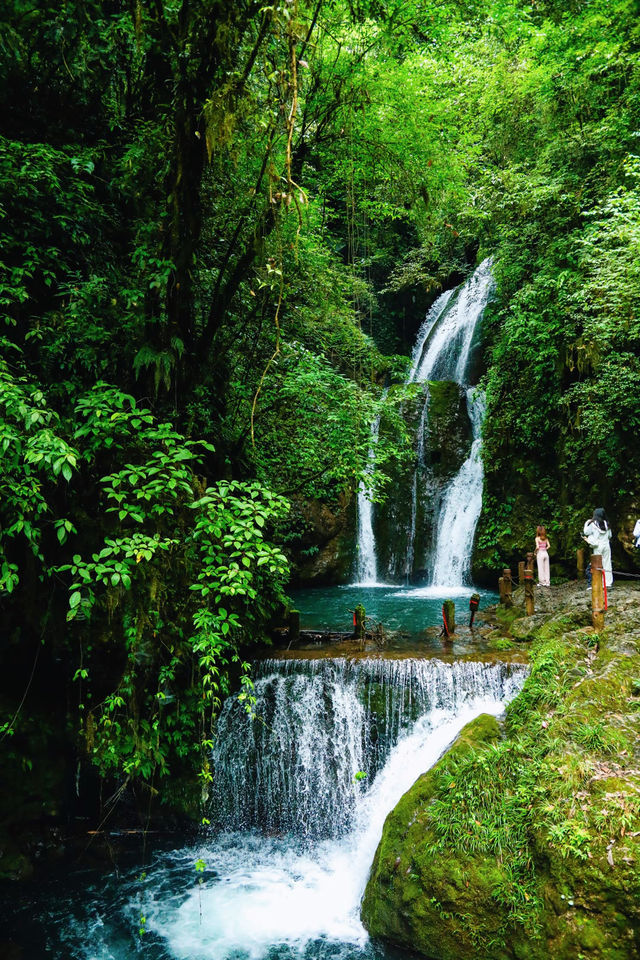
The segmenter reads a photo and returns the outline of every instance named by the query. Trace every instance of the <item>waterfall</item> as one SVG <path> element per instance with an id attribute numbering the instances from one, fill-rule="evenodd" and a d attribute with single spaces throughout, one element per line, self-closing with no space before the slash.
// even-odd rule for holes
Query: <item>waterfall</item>
<path id="1" fill-rule="evenodd" d="M 433 586 L 453 586 L 462 585 L 469 579 L 473 542 L 477 523 L 482 507 L 483 466 L 481 454 L 481 430 L 485 408 L 485 400 L 483 392 L 477 388 L 468 388 L 467 393 L 467 405 L 473 433 L 473 441 L 469 455 L 455 477 L 446 490 L 440 512 L 440 519 L 433 559 Z"/>
<path id="2" fill-rule="evenodd" d="M 428 312 L 424 322 L 421 327 L 418 334 L 411 358 L 411 365 L 407 381 L 409 383 L 414 382 L 418 379 L 417 375 L 425 345 L 433 329 L 445 310 L 454 291 L 453 289 L 446 291 L 438 297 Z"/>
<path id="3" fill-rule="evenodd" d="M 490 297 L 493 285 L 491 270 L 492 261 L 487 257 L 469 279 L 455 291 L 451 292 L 431 326 L 426 323 L 421 330 L 428 326 L 426 335 L 417 339 L 422 342 L 417 356 L 412 363 L 408 382 L 422 382 L 430 380 L 452 380 L 464 384 L 476 325 Z M 443 300 L 444 294 L 435 304 Z"/>
<path id="4" fill-rule="evenodd" d="M 255 668 L 255 701 L 249 714 L 237 697 L 227 699 L 218 723 L 212 762 L 214 796 L 210 818 L 220 804 L 218 829 L 197 843 L 155 853 L 150 861 L 91 885 L 83 874 L 81 891 L 42 903 L 34 916 L 31 900 L 24 923 L 43 926 L 51 960 L 123 960 L 142 955 L 157 960 L 271 960 L 275 957 L 314 960 L 390 960 L 395 954 L 371 943 L 359 919 L 361 898 L 386 817 L 418 777 L 433 765 L 466 723 L 482 712 L 498 714 L 521 687 L 526 668 L 516 665 L 428 660 L 266 660 Z"/>
<path id="5" fill-rule="evenodd" d="M 434 303 L 418 333 L 406 383 L 423 384 L 424 398 L 421 408 L 409 410 L 415 432 L 416 456 L 412 473 L 391 496 L 372 524 L 371 533 L 385 531 L 383 542 L 390 545 L 378 551 L 378 567 L 383 566 L 385 579 L 412 582 L 417 570 L 432 587 L 462 587 L 468 580 L 475 530 L 482 503 L 483 470 L 480 439 L 484 402 L 479 392 L 469 392 L 469 367 L 476 329 L 493 290 L 491 259 L 485 259 L 467 281 L 454 290 L 445 291 Z M 432 441 L 427 443 L 430 426 L 429 399 L 434 388 L 428 386 L 436 380 L 458 384 L 460 403 L 466 392 L 466 407 L 472 434 L 470 451 L 455 476 L 438 471 Z M 463 454 L 464 433 L 458 435 L 456 450 Z"/>
<path id="6" fill-rule="evenodd" d="M 220 718 L 213 762 L 215 792 L 212 803 L 222 826 L 234 829 L 258 828 L 312 838 L 342 836 L 352 828 L 362 794 L 362 783 L 354 777 L 360 770 L 366 773 L 367 788 L 372 786 L 395 746 L 419 717 L 442 711 L 453 715 L 478 698 L 500 701 L 520 683 L 522 669 L 503 664 L 458 661 L 449 665 L 435 659 L 293 660 L 283 661 L 268 660 L 260 664 L 254 691 L 255 703 L 249 715 L 238 700 L 228 700 Z"/>
<path id="7" fill-rule="evenodd" d="M 371 500 L 371 489 L 365 478 L 359 481 L 357 501 L 358 532 L 357 541 L 357 565 L 356 578 L 359 584 L 366 585 L 377 585 L 377 564 L 375 538 L 373 528 L 373 504 Z M 377 416 L 371 426 L 371 435 L 366 472 L 367 476 L 373 474 L 375 459 L 375 447 L 377 443 L 381 416 Z"/>
<path id="8" fill-rule="evenodd" d="M 463 726 L 481 712 L 500 713 L 522 684 L 525 668 L 500 664 L 462 663 L 446 664 L 433 660 L 296 661 L 262 663 L 256 681 L 256 701 L 251 717 L 237 701 L 226 704 L 219 728 L 213 768 L 219 797 L 228 796 L 227 826 L 235 830 L 198 852 L 212 872 L 201 889 L 193 881 L 188 896 L 175 897 L 171 910 L 150 895 L 143 904 L 149 930 L 169 946 L 172 958 L 226 960 L 237 956 L 261 960 L 277 955 L 340 960 L 374 960 L 378 957 L 359 919 L 360 903 L 385 818 L 422 772 L 432 766 Z M 367 778 L 355 778 L 360 770 Z"/>

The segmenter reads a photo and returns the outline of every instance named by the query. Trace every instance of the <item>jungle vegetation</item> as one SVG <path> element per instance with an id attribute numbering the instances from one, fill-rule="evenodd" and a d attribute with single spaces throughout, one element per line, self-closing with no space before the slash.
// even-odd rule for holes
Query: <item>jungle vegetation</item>
<path id="1" fill-rule="evenodd" d="M 612 512 L 632 503 L 638 474 L 635 439 L 640 429 L 640 157 L 639 21 L 636 0 L 236 0 L 6 0 L 0 13 L 0 592 L 3 687 L 0 703 L 5 772 L 15 780 L 27 775 L 35 743 L 63 735 L 74 747 L 70 755 L 117 786 L 152 791 L 173 775 L 199 776 L 206 792 L 213 717 L 232 676 L 251 690 L 244 658 L 285 602 L 289 563 L 304 542 L 306 503 L 347 504 L 367 464 L 369 423 L 386 401 L 381 384 L 402 378 L 412 337 L 430 300 L 491 254 L 498 288 L 485 328 L 487 485 L 480 546 L 498 559 L 520 509 L 542 512 L 552 533 L 561 531 L 597 489 Z M 379 447 L 375 481 L 381 497 L 392 460 L 408 455 L 398 408 L 386 412 L 396 427 Z"/>

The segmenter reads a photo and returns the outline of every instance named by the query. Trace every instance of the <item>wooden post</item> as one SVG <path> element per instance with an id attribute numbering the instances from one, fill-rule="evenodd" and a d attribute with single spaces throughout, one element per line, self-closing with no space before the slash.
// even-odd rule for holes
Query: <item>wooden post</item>
<path id="1" fill-rule="evenodd" d="M 449 636 L 455 633 L 455 604 L 453 600 L 444 600 L 442 607 L 443 618 L 446 623 L 446 632 Z"/>
<path id="2" fill-rule="evenodd" d="M 523 586 L 525 577 L 525 561 L 520 561 L 518 564 L 518 577 L 519 585 Z"/>
<path id="3" fill-rule="evenodd" d="M 288 627 L 289 647 L 292 643 L 300 641 L 300 612 L 297 610 L 289 610 L 288 615 Z"/>
<path id="4" fill-rule="evenodd" d="M 499 600 L 500 604 L 505 604 L 505 591 L 504 578 L 500 577 L 498 581 L 499 595 Z"/>
<path id="5" fill-rule="evenodd" d="M 526 575 L 526 568 L 530 568 L 533 575 L 534 567 L 535 553 L 529 551 L 526 555 L 526 560 L 525 577 Z"/>
<path id="6" fill-rule="evenodd" d="M 524 583 L 525 589 L 525 611 L 527 616 L 533 615 L 535 611 L 534 596 L 534 587 L 533 570 L 531 566 L 527 566 L 525 570 L 525 579 Z"/>
<path id="7" fill-rule="evenodd" d="M 473 630 L 473 626 L 475 615 L 479 606 L 480 599 L 480 595 L 477 593 L 473 593 L 470 599 L 470 609 L 471 613 L 469 626 Z"/>
<path id="8" fill-rule="evenodd" d="M 510 568 L 504 568 L 503 573 L 504 602 L 505 606 L 510 607 L 512 606 L 512 581 Z"/>
<path id="9" fill-rule="evenodd" d="M 366 614 L 364 606 L 362 604 L 358 604 L 355 608 L 354 613 L 354 636 L 358 639 L 363 639 L 365 635 L 365 620 Z"/>
<path id="10" fill-rule="evenodd" d="M 585 576 L 585 553 L 583 548 L 577 548 L 577 568 L 578 580 L 583 580 Z"/>
<path id="11" fill-rule="evenodd" d="M 594 554 L 591 558 L 592 590 L 592 619 L 593 627 L 598 631 L 604 629 L 604 590 L 603 577 L 602 556 Z"/>

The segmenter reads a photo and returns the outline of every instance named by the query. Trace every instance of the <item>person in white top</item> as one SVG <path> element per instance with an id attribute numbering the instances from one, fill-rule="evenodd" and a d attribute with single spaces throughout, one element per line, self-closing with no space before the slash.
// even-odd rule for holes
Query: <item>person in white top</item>
<path id="1" fill-rule="evenodd" d="M 638 519 L 635 524 L 632 535 L 634 539 L 634 545 L 636 548 L 640 548 L 640 519 Z"/>
<path id="2" fill-rule="evenodd" d="M 598 507 L 594 512 L 593 517 L 585 522 L 583 532 L 583 538 L 592 548 L 594 555 L 601 555 L 603 567 L 605 574 L 605 582 L 608 589 L 613 585 L 613 580 L 610 543 L 612 533 L 604 509 Z"/>

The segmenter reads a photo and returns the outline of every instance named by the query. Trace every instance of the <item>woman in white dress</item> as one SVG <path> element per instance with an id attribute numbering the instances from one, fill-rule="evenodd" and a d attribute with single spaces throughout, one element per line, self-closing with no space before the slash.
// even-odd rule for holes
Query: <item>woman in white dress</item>
<path id="1" fill-rule="evenodd" d="M 583 532 L 585 541 L 592 547 L 593 554 L 602 556 L 602 562 L 605 573 L 605 582 L 608 589 L 613 585 L 613 580 L 610 543 L 611 537 L 611 530 L 604 509 L 598 507 L 594 512 L 593 517 L 585 522 Z"/>

